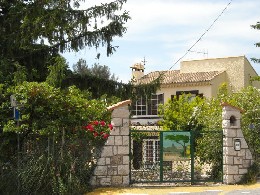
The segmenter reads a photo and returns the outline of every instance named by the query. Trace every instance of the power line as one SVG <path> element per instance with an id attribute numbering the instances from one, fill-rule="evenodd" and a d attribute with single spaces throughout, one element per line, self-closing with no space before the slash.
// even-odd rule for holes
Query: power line
<path id="1" fill-rule="evenodd" d="M 231 0 L 222 11 L 213 22 L 206 30 L 193 45 L 187 50 L 185 54 L 176 61 L 169 69 L 170 70 L 182 59 L 188 54 L 191 50 L 203 37 L 212 27 L 222 15 L 226 10 L 232 2 L 232 0 Z"/>

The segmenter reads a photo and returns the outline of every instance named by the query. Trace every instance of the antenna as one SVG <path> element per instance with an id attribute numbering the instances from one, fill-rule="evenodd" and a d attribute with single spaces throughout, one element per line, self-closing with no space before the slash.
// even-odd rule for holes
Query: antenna
<path id="1" fill-rule="evenodd" d="M 193 52 L 199 54 L 203 54 L 203 58 L 204 57 L 208 58 L 208 50 L 204 51 L 206 50 L 200 51 L 192 50 L 188 50 L 189 52 Z"/>
<path id="2" fill-rule="evenodd" d="M 145 57 L 144 55 L 144 60 L 140 62 L 144 63 L 143 64 L 145 67 L 146 62 L 147 62 L 145 58 Z"/>

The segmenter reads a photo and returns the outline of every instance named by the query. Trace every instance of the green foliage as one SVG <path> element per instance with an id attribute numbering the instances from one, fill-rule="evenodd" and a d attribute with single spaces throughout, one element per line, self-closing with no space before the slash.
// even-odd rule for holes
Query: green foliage
<path id="1" fill-rule="evenodd" d="M 160 106 L 159 109 L 159 113 L 163 118 L 162 125 L 163 123 L 163 128 L 169 130 L 190 130 L 197 127 L 196 117 L 196 113 L 198 108 L 203 102 L 204 100 L 198 97 L 192 99 L 190 94 L 187 95 L 183 94 L 177 99 L 176 95 L 173 100 L 169 100 L 166 104 Z"/>
<path id="2" fill-rule="evenodd" d="M 114 37 L 123 35 L 126 31 L 125 24 L 129 18 L 128 12 L 121 10 L 126 0 L 116 0 L 112 2 L 93 6 L 89 6 L 88 2 L 83 0 L 47 1 L 29 1 L 25 0 L 17 1 L 2 0 L 0 6 L 0 38 L 1 42 L 0 47 L 0 83 L 5 83 L 12 85 L 26 80 L 31 82 L 34 81 L 41 82 L 45 81 L 49 71 L 48 82 L 55 86 L 61 86 L 61 81 L 64 75 L 63 71 L 59 73 L 58 71 L 63 70 L 60 63 L 65 64 L 58 53 L 68 51 L 77 51 L 86 47 L 93 47 L 97 48 L 103 46 L 107 46 L 107 55 L 111 55 L 116 49 L 112 44 Z M 53 62 L 56 57 L 60 60 Z M 85 5 L 87 9 L 83 10 Z M 86 4 L 82 7 L 81 4 Z"/>
<path id="3" fill-rule="evenodd" d="M 251 86 L 250 86 L 240 91 L 242 92 L 233 95 L 233 105 L 234 105 L 244 110 L 241 121 L 242 130 L 247 142 L 255 160 L 257 161 L 259 160 L 260 152 L 260 122 L 259 124 L 260 111 L 259 107 L 260 103 L 260 93 L 258 89 Z"/>
<path id="4" fill-rule="evenodd" d="M 50 85 L 54 87 L 61 87 L 62 82 L 65 78 L 66 74 L 65 75 L 67 68 L 68 70 L 68 64 L 66 62 L 65 58 L 58 56 L 59 57 L 55 57 L 53 61 L 55 61 L 48 67 L 49 71 L 49 74 L 46 79 L 46 82 Z"/>
<path id="5" fill-rule="evenodd" d="M 194 100 L 190 101 L 190 96 L 184 95 L 180 96 L 179 99 L 175 98 L 174 100 L 169 102 L 160 108 L 163 119 L 164 128 L 174 130 L 191 130 L 195 131 L 196 154 L 202 162 L 213 163 L 213 170 L 212 175 L 215 177 L 220 177 L 219 173 L 221 172 L 222 158 L 222 125 L 222 107 L 219 105 L 223 102 L 226 102 L 243 110 L 244 110 L 241 120 L 241 126 L 242 130 L 255 162 L 259 163 L 260 149 L 260 124 L 259 120 L 260 116 L 260 91 L 256 88 L 250 86 L 237 93 L 229 94 L 227 92 L 227 87 L 224 83 L 219 90 L 218 98 Z"/>
<path id="6" fill-rule="evenodd" d="M 70 0 L 60 1 L 43 1 L 39 2 L 29 1 L 20 1 L 12 2 L 5 0 L 1 2 L 0 17 L 0 36 L 3 48 L 6 46 L 4 55 L 14 55 L 13 50 L 17 49 L 42 50 L 46 49 L 50 51 L 51 49 L 60 51 L 71 50 L 78 51 L 86 46 L 93 47 L 99 47 L 99 45 L 107 45 L 107 55 L 111 54 L 116 48 L 112 46 L 113 36 L 122 36 L 126 29 L 124 25 L 130 17 L 126 11 L 120 11 L 126 0 L 116 0 L 112 2 L 102 4 L 98 6 L 89 7 L 85 10 L 82 10 L 80 6 L 83 0 L 74 1 Z M 36 42 L 40 40 L 40 45 L 46 46 L 49 44 L 48 48 L 36 48 Z M 107 20 L 108 21 L 107 25 L 104 25 L 103 20 Z"/>
<path id="7" fill-rule="evenodd" d="M 258 22 L 254 25 L 251 25 L 252 28 L 258 30 L 260 30 L 260 22 Z M 260 63 L 260 58 L 251 58 L 251 60 L 255 63 Z M 257 77 L 253 78 L 253 80 L 259 81 L 260 79 L 258 75 Z M 256 47 L 260 47 L 260 42 L 256 43 L 255 44 Z"/>
<path id="8" fill-rule="evenodd" d="M 46 133 L 54 131 L 59 126 L 63 126 L 67 127 L 73 124 L 81 124 L 84 122 L 95 120 L 108 120 L 108 116 L 105 111 L 106 109 L 106 103 L 96 100 L 90 100 L 86 99 L 79 89 L 74 87 L 70 87 L 65 91 L 52 87 L 45 83 L 30 83 L 26 82 L 18 86 L 13 90 L 13 94 L 15 94 L 18 104 L 21 105 L 20 109 L 22 116 L 21 118 L 19 132 L 44 132 Z M 10 129 L 8 126 L 4 129 Z M 41 120 L 44 118 L 46 120 Z"/>
<path id="9" fill-rule="evenodd" d="M 39 194 L 83 194 L 89 187 L 88 182 L 94 167 L 101 148 L 109 135 L 110 126 L 105 125 L 110 123 L 110 114 L 106 108 L 108 106 L 106 101 L 89 98 L 89 94 L 83 93 L 77 88 L 72 86 L 65 90 L 53 87 L 45 83 L 25 82 L 20 85 L 9 89 L 9 94 L 15 94 L 21 116 L 18 126 L 14 120 L 7 120 L 3 127 L 4 133 L 0 135 L 1 143 L 0 152 L 1 156 L 0 163 L 2 168 L 6 167 L 0 179 L 0 193 L 6 193 L 14 188 L 24 194 L 36 193 Z M 85 126 L 91 122 L 96 120 L 101 121 L 99 126 L 95 126 L 95 131 L 86 130 Z M 19 188 L 17 181 L 20 182 Z"/>
<path id="10" fill-rule="evenodd" d="M 113 74 L 111 74 L 109 67 L 105 65 L 100 65 L 99 63 L 95 63 L 91 68 L 89 68 L 85 60 L 81 58 L 77 63 L 73 65 L 73 69 L 74 73 L 80 75 L 80 76 L 91 75 L 99 78 L 103 78 L 103 79 L 116 81 L 119 79 Z"/>

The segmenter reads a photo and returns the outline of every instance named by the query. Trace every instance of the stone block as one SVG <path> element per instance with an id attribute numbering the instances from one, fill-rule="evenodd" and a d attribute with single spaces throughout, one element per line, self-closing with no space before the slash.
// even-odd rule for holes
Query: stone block
<path id="1" fill-rule="evenodd" d="M 123 183 L 121 183 L 125 186 L 128 186 L 130 183 L 129 176 L 123 176 Z"/>
<path id="2" fill-rule="evenodd" d="M 237 138 L 244 138 L 243 131 L 242 133 L 241 129 L 238 129 L 237 132 Z"/>
<path id="3" fill-rule="evenodd" d="M 115 127 L 122 127 L 123 123 L 123 122 L 122 118 L 112 118 L 112 125 Z"/>
<path id="4" fill-rule="evenodd" d="M 127 146 L 129 146 L 129 136 L 123 136 L 123 141 L 122 145 Z"/>
<path id="5" fill-rule="evenodd" d="M 129 136 L 129 126 L 124 126 L 122 127 L 121 127 L 120 131 L 120 135 L 124 135 Z"/>
<path id="6" fill-rule="evenodd" d="M 98 166 L 95 168 L 94 175 L 99 176 L 103 176 L 107 175 L 107 166 Z"/>
<path id="7" fill-rule="evenodd" d="M 240 111 L 236 110 L 223 110 L 222 115 L 222 119 L 227 120 L 229 120 L 231 116 L 233 116 L 237 119 L 235 120 L 240 120 L 241 118 L 241 116 Z"/>
<path id="8" fill-rule="evenodd" d="M 243 157 L 245 157 L 246 154 L 246 150 L 244 149 L 239 150 L 241 151 L 237 151 L 236 150 L 237 154 L 236 156 Z"/>
<path id="9" fill-rule="evenodd" d="M 123 143 L 123 141 L 122 136 L 115 136 L 115 145 L 122 145 Z"/>
<path id="10" fill-rule="evenodd" d="M 121 176 L 112 176 L 111 180 L 113 180 L 111 182 L 113 186 L 118 186 L 122 185 L 123 181 L 123 177 Z"/>
<path id="11" fill-rule="evenodd" d="M 230 120 L 222 120 L 222 127 L 223 129 L 227 129 L 230 128 Z M 226 135 L 225 132 L 224 135 Z"/>
<path id="12" fill-rule="evenodd" d="M 232 138 L 226 137 L 224 138 L 223 139 L 223 147 L 233 147 L 233 145 Z"/>
<path id="13" fill-rule="evenodd" d="M 118 174 L 121 175 L 129 175 L 129 165 L 118 165 Z"/>
<path id="14" fill-rule="evenodd" d="M 251 160 L 243 160 L 243 168 L 247 168 L 251 166 L 252 162 Z"/>
<path id="15" fill-rule="evenodd" d="M 223 178 L 223 182 L 224 184 L 228 184 L 228 175 L 225 175 L 224 173 Z"/>
<path id="16" fill-rule="evenodd" d="M 107 140 L 106 145 L 106 146 L 110 146 L 115 144 L 114 140 L 114 136 L 110 135 Z"/>
<path id="17" fill-rule="evenodd" d="M 233 175 L 238 174 L 238 166 L 236 165 L 228 165 L 228 172 L 229 176 L 231 173 Z"/>
<path id="18" fill-rule="evenodd" d="M 226 156 L 236 156 L 239 154 L 237 153 L 241 151 L 235 151 L 233 146 L 231 147 L 224 147 L 223 150 L 223 155 Z"/>
<path id="19" fill-rule="evenodd" d="M 243 157 L 234 157 L 234 164 L 237 165 L 242 165 L 243 163 Z"/>
<path id="20" fill-rule="evenodd" d="M 233 175 L 227 175 L 226 180 L 226 184 L 235 184 L 236 183 L 234 179 Z"/>
<path id="21" fill-rule="evenodd" d="M 129 153 L 129 147 L 127 146 L 118 146 L 118 154 L 124 154 L 128 155 Z"/>
<path id="22" fill-rule="evenodd" d="M 128 166 L 130 162 L 129 157 L 130 156 L 123 156 L 123 164 L 126 165 L 127 164 Z"/>
<path id="23" fill-rule="evenodd" d="M 248 145 L 244 138 L 242 139 L 241 140 L 241 148 L 243 149 L 247 149 L 248 147 Z"/>
<path id="24" fill-rule="evenodd" d="M 121 126 L 125 127 L 129 127 L 130 119 L 129 121 L 129 116 L 125 118 L 123 118 L 123 125 Z"/>
<path id="25" fill-rule="evenodd" d="M 228 156 L 228 153 L 229 149 L 228 148 L 230 147 L 223 147 L 223 156 Z"/>
<path id="26" fill-rule="evenodd" d="M 106 165 L 110 165 L 111 163 L 111 159 L 110 158 L 106 158 Z"/>
<path id="27" fill-rule="evenodd" d="M 237 130 L 235 129 L 229 129 L 231 128 L 227 129 L 224 130 L 226 137 L 230 138 L 234 138 L 237 137 L 237 132 L 236 134 Z"/>
<path id="28" fill-rule="evenodd" d="M 120 127 L 114 127 L 112 131 L 111 132 L 111 136 L 121 135 L 120 134 Z"/>
<path id="29" fill-rule="evenodd" d="M 121 108 L 117 108 L 113 110 L 111 117 L 113 118 L 117 117 L 124 118 L 129 118 L 130 113 L 128 107 L 119 107 Z"/>
<path id="30" fill-rule="evenodd" d="M 239 169 L 239 174 L 242 175 L 247 173 L 247 169 Z"/>
<path id="31" fill-rule="evenodd" d="M 111 184 L 111 178 L 109 177 L 103 177 L 99 179 L 100 181 L 99 182 L 101 186 L 110 186 Z"/>
<path id="32" fill-rule="evenodd" d="M 228 174 L 228 165 L 223 165 L 223 174 L 226 175 Z"/>
<path id="33" fill-rule="evenodd" d="M 110 167 L 106 168 L 109 169 L 107 171 L 109 176 L 117 175 L 118 174 L 117 169 L 117 167 Z"/>
<path id="34" fill-rule="evenodd" d="M 252 158 L 252 154 L 250 150 L 248 148 L 245 152 L 245 159 L 251 160 Z"/>
<path id="35" fill-rule="evenodd" d="M 100 165 L 105 165 L 106 163 L 105 162 L 105 158 L 99 158 L 97 163 L 98 167 Z"/>
<path id="36" fill-rule="evenodd" d="M 113 153 L 114 155 L 118 155 L 118 146 L 113 146 Z"/>
<path id="37" fill-rule="evenodd" d="M 101 157 L 109 157 L 113 156 L 113 149 L 112 151 L 113 146 L 105 146 L 103 149 L 102 154 L 101 152 Z"/>
<path id="38" fill-rule="evenodd" d="M 233 156 L 226 156 L 222 159 L 224 159 L 224 164 L 226 165 L 230 165 L 234 164 L 234 160 Z"/>
<path id="39" fill-rule="evenodd" d="M 233 176 L 234 180 L 234 183 L 239 183 L 241 181 L 242 175 L 235 175 Z"/>
<path id="40" fill-rule="evenodd" d="M 113 166 L 123 164 L 123 156 L 119 155 L 114 155 L 116 156 L 111 157 L 111 165 Z"/>

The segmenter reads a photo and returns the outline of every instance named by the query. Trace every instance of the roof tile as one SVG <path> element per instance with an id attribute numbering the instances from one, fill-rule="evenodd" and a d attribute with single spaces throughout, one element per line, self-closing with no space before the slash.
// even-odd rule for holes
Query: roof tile
<path id="1" fill-rule="evenodd" d="M 210 81 L 216 77 L 217 76 L 224 72 L 225 71 L 215 71 L 205 72 L 185 73 L 181 73 L 180 70 L 171 70 L 167 71 L 157 71 L 149 73 L 138 80 L 137 80 L 136 84 L 146 84 L 151 82 L 157 78 L 161 75 L 162 75 L 161 85 L 162 84 L 173 84 L 188 83 L 205 82 Z"/>

